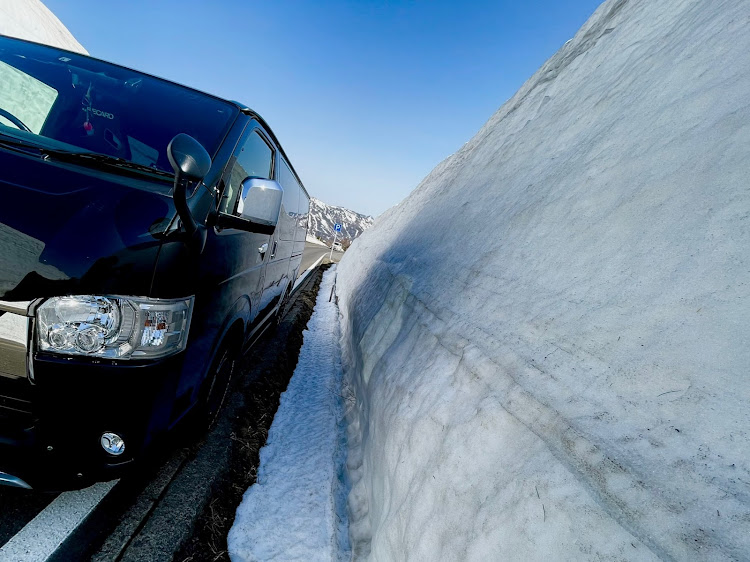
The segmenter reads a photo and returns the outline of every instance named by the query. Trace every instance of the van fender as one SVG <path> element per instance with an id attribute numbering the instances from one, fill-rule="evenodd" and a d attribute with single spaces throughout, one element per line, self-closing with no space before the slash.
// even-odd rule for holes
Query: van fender
<path id="1" fill-rule="evenodd" d="M 220 347 L 229 333 L 235 325 L 239 325 L 241 338 L 239 344 L 243 344 L 247 334 L 251 310 L 251 304 L 248 296 L 244 295 L 237 300 L 232 306 L 226 316 L 212 343 L 209 353 L 204 364 L 201 369 L 202 373 L 199 380 L 193 389 L 190 402 L 194 405 L 199 396 L 200 390 L 211 366 Z"/>

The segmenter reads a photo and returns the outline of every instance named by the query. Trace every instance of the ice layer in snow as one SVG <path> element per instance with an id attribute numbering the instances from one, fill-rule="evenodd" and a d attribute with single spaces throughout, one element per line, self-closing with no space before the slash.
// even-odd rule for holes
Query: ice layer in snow
<path id="1" fill-rule="evenodd" d="M 347 559 L 348 539 L 346 532 L 346 485 L 344 481 L 345 437 L 344 408 L 339 346 L 339 320 L 335 301 L 329 302 L 336 268 L 325 272 L 313 314 L 303 335 L 304 339 L 296 369 L 287 389 L 281 396 L 280 405 L 269 432 L 266 445 L 261 449 L 257 483 L 250 487 L 245 494 L 228 537 L 228 549 L 233 562 L 264 560 L 334 561 Z"/>
<path id="2" fill-rule="evenodd" d="M 0 34 L 45 44 L 84 54 L 88 53 L 56 16 L 39 0 L 0 0 Z"/>
<path id="3" fill-rule="evenodd" d="M 434 169 L 407 199 L 378 218 L 342 258 L 336 287 L 342 316 L 342 358 L 345 374 L 355 386 L 357 405 L 350 424 L 350 525 L 355 557 L 375 560 L 750 559 L 750 174 L 750 3 L 741 0 L 652 2 L 643 0 L 609 0 L 599 7 L 583 28 L 531 77 L 465 146 Z"/>

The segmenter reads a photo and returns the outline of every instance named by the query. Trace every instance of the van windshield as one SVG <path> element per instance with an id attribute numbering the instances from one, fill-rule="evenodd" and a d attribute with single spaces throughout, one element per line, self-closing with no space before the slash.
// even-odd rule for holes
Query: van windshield
<path id="1" fill-rule="evenodd" d="M 45 144 L 44 139 L 51 139 L 89 151 L 118 158 L 157 170 L 173 173 L 166 152 L 167 144 L 177 133 L 187 133 L 200 142 L 213 158 L 239 110 L 230 103 L 176 84 L 75 53 L 0 36 L 0 131 L 4 126 L 36 135 L 40 144 Z"/>

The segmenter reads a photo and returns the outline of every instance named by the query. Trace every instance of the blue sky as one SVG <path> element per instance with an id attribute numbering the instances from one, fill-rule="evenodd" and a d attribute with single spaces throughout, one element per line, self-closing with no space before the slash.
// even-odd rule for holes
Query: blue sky
<path id="1" fill-rule="evenodd" d="M 374 216 L 403 199 L 435 165 L 462 146 L 547 58 L 577 31 L 599 5 L 599 0 L 559 0 L 447 2 L 410 2 L 254 1 L 132 0 L 121 2 L 43 0 L 92 55 L 154 74 L 227 98 L 244 102 L 262 115 L 277 135 L 311 195 Z"/>

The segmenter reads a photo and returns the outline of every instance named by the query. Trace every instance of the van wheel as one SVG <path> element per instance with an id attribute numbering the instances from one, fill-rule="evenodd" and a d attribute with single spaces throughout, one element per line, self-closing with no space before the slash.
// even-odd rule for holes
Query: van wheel
<path id="1" fill-rule="evenodd" d="M 201 402 L 201 417 L 208 428 L 213 427 L 218 419 L 219 414 L 228 394 L 229 387 L 237 359 L 236 352 L 232 347 L 230 342 L 225 342 L 221 347 L 215 358 L 213 363 L 204 383 L 204 389 Z"/>
<path id="2" fill-rule="evenodd" d="M 279 305 L 273 320 L 273 327 L 276 328 L 280 325 L 287 311 L 287 306 L 288 308 L 291 292 L 291 286 L 286 292 Z"/>

